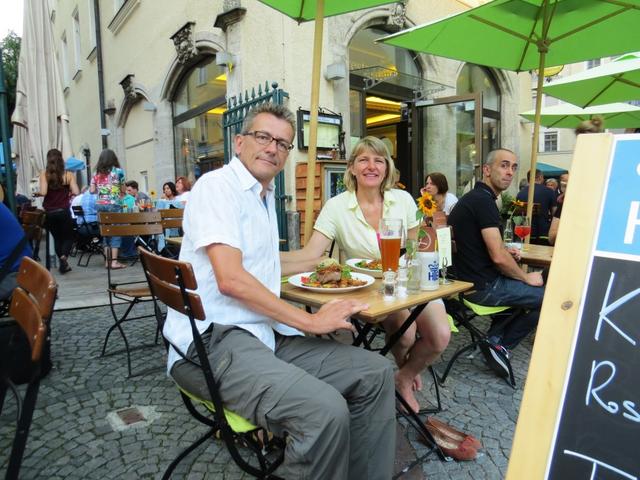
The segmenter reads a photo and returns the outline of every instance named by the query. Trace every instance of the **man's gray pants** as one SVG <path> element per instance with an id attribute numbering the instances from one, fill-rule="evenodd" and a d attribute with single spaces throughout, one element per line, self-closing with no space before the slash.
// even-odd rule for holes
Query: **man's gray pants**
<path id="1" fill-rule="evenodd" d="M 311 337 L 276 335 L 275 354 L 253 335 L 237 327 L 216 324 L 203 335 L 214 377 L 219 383 L 221 396 L 226 407 L 278 436 L 289 435 L 284 462 L 275 473 L 287 479 L 359 480 L 370 479 L 388 480 L 392 477 L 395 452 L 395 392 L 392 364 L 381 355 L 330 340 Z M 183 360 L 172 366 L 171 375 L 181 387 L 203 398 L 210 398 L 203 376 L 198 367 Z M 193 343 L 187 352 L 190 357 L 196 358 Z"/>

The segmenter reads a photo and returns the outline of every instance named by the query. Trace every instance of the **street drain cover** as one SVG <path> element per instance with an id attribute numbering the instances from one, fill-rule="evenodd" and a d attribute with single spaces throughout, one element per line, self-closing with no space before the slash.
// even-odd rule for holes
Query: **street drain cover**
<path id="1" fill-rule="evenodd" d="M 146 420 L 143 414 L 138 408 L 134 407 L 127 408 L 116 411 L 117 416 L 118 415 L 125 425 L 131 425 L 138 422 Z"/>
<path id="2" fill-rule="evenodd" d="M 108 413 L 107 416 L 107 420 L 111 427 L 116 431 L 120 431 L 132 428 L 143 427 L 147 426 L 160 417 L 160 415 L 156 410 L 156 406 L 130 406 Z"/>

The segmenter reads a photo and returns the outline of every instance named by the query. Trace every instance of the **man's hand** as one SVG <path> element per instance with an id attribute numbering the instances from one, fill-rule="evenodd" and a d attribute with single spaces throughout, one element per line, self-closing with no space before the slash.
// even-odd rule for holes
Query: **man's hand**
<path id="1" fill-rule="evenodd" d="M 508 247 L 507 250 L 509 253 L 516 261 L 520 261 L 521 257 L 521 251 L 519 248 L 513 247 Z"/>
<path id="2" fill-rule="evenodd" d="M 324 334 L 343 329 L 356 332 L 355 327 L 350 323 L 349 318 L 359 312 L 367 309 L 370 305 L 352 300 L 339 300 L 335 299 L 322 306 L 316 313 L 312 315 L 312 323 L 311 328 L 307 333 L 316 334 Z"/>
<path id="3" fill-rule="evenodd" d="M 543 286 L 544 283 L 543 280 L 541 272 L 530 272 L 525 275 L 526 277 L 525 283 L 532 286 Z"/>

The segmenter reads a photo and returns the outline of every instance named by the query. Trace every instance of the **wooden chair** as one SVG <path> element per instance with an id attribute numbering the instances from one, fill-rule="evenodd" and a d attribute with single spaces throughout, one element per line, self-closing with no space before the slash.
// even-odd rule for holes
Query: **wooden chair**
<path id="1" fill-rule="evenodd" d="M 18 404 L 18 417 L 17 426 L 5 479 L 17 479 L 22 461 L 39 389 L 42 363 L 50 344 L 49 327 L 56 296 L 57 286 L 51 274 L 42 266 L 30 258 L 24 257 L 21 263 L 17 281 L 18 285 L 13 293 L 10 309 L 10 313 L 26 336 L 31 349 L 30 366 L 30 376 L 24 398 L 16 397 Z M 2 372 L 0 379 L 0 412 L 1 412 L 7 388 L 13 388 L 7 372 Z"/>
<path id="2" fill-rule="evenodd" d="M 192 266 L 188 263 L 162 257 L 139 248 L 140 257 L 152 294 L 164 304 L 188 317 L 189 324 L 183 327 L 191 329 L 197 354 L 197 360 L 188 360 L 202 370 L 211 400 L 203 399 L 179 387 L 180 394 L 187 409 L 196 419 L 209 427 L 206 433 L 176 457 L 168 467 L 162 478 L 168 479 L 179 462 L 206 440 L 219 434 L 237 465 L 244 471 L 258 478 L 278 479 L 272 474 L 284 459 L 284 439 L 270 438 L 268 433 L 237 414 L 224 408 L 218 389 L 218 383 L 213 375 L 204 344 L 196 325 L 196 321 L 205 320 L 205 315 L 201 300 L 198 294 L 193 291 L 198 288 Z M 238 447 L 239 443 L 247 447 L 251 454 L 252 460 L 244 459 L 247 453 Z M 208 411 L 208 415 L 204 415 L 196 409 L 196 405 L 204 406 Z"/>
<path id="3" fill-rule="evenodd" d="M 21 223 L 26 236 L 32 248 L 34 259 L 39 260 L 39 248 L 42 237 L 45 230 L 44 226 L 46 215 L 43 210 L 23 210 L 21 217 Z"/>
<path id="4" fill-rule="evenodd" d="M 87 222 L 82 206 L 72 206 L 73 213 L 76 217 L 77 228 L 76 249 L 79 253 L 77 265 L 79 266 L 88 267 L 89 261 L 93 255 L 99 255 L 102 259 L 106 260 L 101 237 L 99 233 L 99 227 L 97 222 Z M 86 255 L 86 260 L 83 265 L 82 260 Z"/>
<path id="5" fill-rule="evenodd" d="M 127 356 L 128 377 L 133 376 L 131 365 L 131 348 L 122 326 L 124 322 L 150 317 L 159 318 L 156 313 L 133 316 L 129 316 L 135 306 L 141 303 L 154 301 L 145 280 L 121 281 L 116 281 L 112 272 L 112 261 L 110 249 L 107 249 L 107 278 L 110 307 L 115 323 L 109 328 L 104 341 L 101 356 L 105 356 L 107 344 L 111 333 L 116 329 L 120 332 L 125 344 L 125 348 L 109 353 L 111 355 L 126 352 Z M 103 238 L 119 236 L 138 236 L 157 235 L 162 233 L 161 216 L 159 212 L 125 213 L 98 212 L 98 218 L 100 229 L 100 233 Z M 115 310 L 115 299 L 126 303 L 127 307 L 124 314 L 120 315 Z M 162 325 L 159 321 L 156 326 L 155 340 L 153 344 L 141 345 L 135 348 L 141 348 L 157 344 Z M 154 368 L 135 373 L 139 375 L 148 372 Z"/>
<path id="6" fill-rule="evenodd" d="M 161 221 L 162 225 L 165 230 L 165 236 L 167 236 L 166 229 L 181 229 L 184 213 L 184 209 L 173 208 L 171 209 L 163 209 L 159 210 L 162 219 Z"/>

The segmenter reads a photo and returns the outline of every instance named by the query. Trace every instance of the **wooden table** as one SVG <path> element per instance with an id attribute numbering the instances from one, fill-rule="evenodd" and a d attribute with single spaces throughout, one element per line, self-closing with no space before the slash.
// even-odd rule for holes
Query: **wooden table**
<path id="1" fill-rule="evenodd" d="M 381 292 L 382 282 L 378 278 L 373 284 L 365 288 L 343 293 L 332 293 L 329 288 L 326 293 L 315 292 L 296 287 L 288 283 L 282 285 L 281 292 L 281 298 L 308 306 L 318 308 L 333 299 L 351 299 L 360 301 L 369 305 L 368 309 L 359 313 L 356 318 L 372 324 L 378 323 L 388 315 L 395 312 L 425 304 L 433 300 L 454 295 L 472 288 L 473 284 L 468 282 L 454 281 L 448 285 L 440 285 L 438 289 L 433 291 L 421 291 L 401 299 L 385 300 Z"/>
<path id="2" fill-rule="evenodd" d="M 520 262 L 532 266 L 547 267 L 551 264 L 554 247 L 550 246 L 529 244 L 526 250 L 521 251 L 521 258 Z"/>
<path id="3" fill-rule="evenodd" d="M 302 304 L 308 307 L 319 307 L 336 298 L 357 300 L 369 305 L 368 309 L 358 313 L 355 317 L 365 322 L 363 327 L 356 325 L 359 334 L 354 341 L 354 346 L 370 347 L 370 343 L 367 338 L 374 325 L 380 322 L 388 315 L 405 309 L 412 308 L 411 314 L 398 330 L 389 336 L 387 343 L 379 352 L 383 356 L 387 354 L 393 346 L 402 336 L 429 302 L 444 297 L 448 297 L 473 288 L 473 283 L 454 281 L 447 285 L 440 285 L 438 289 L 433 291 L 421 291 L 401 299 L 385 300 L 381 292 L 382 282 L 378 279 L 370 286 L 348 292 L 338 293 L 333 293 L 328 289 L 326 293 L 306 290 L 287 283 L 282 285 L 281 292 L 281 298 Z M 437 453 L 442 460 L 450 460 L 441 450 L 417 413 L 413 412 L 402 396 L 396 391 L 396 397 L 405 410 L 398 410 Z"/>

